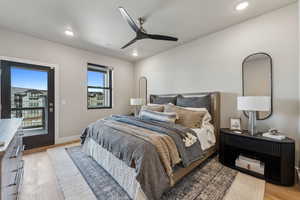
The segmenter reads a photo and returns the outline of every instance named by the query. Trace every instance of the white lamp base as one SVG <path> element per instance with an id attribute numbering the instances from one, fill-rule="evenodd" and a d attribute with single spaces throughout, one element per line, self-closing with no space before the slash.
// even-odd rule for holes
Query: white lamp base
<path id="1" fill-rule="evenodd" d="M 135 106 L 134 109 L 134 116 L 137 117 L 139 116 L 139 109 L 140 111 L 139 106 Z"/>

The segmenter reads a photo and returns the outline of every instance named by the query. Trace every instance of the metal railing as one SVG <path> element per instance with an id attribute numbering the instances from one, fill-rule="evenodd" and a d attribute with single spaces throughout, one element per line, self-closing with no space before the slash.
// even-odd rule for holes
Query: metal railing
<path id="1" fill-rule="evenodd" d="M 45 129 L 46 127 L 46 107 L 24 107 L 20 108 L 11 108 L 11 115 L 12 117 L 23 118 L 22 127 L 24 129 L 33 129 L 38 128 Z"/>

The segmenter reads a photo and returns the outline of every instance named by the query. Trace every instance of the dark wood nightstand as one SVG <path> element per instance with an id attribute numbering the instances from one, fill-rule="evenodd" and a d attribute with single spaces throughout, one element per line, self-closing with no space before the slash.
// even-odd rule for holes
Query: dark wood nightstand
<path id="1" fill-rule="evenodd" d="M 260 134 L 253 136 L 250 135 L 246 132 L 236 133 L 228 129 L 220 129 L 220 140 L 219 159 L 221 163 L 231 168 L 236 169 L 245 173 L 252 175 L 256 177 L 265 179 L 268 182 L 279 185 L 290 186 L 294 185 L 295 163 L 295 143 L 293 139 L 287 138 L 283 140 L 276 140 L 264 137 Z M 262 161 L 265 165 L 265 171 L 263 175 L 237 167 L 235 165 L 235 159 L 240 155 L 242 155 Z"/>

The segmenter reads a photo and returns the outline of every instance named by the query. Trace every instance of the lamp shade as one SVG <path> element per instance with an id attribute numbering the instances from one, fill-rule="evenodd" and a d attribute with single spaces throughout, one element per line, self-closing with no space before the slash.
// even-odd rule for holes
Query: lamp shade
<path id="1" fill-rule="evenodd" d="M 237 104 L 238 110 L 247 111 L 270 111 L 271 107 L 271 100 L 270 96 L 242 96 L 238 97 L 238 106 Z"/>
<path id="2" fill-rule="evenodd" d="M 143 99 L 139 98 L 131 98 L 130 101 L 130 105 L 135 106 L 142 105 L 143 103 Z"/>

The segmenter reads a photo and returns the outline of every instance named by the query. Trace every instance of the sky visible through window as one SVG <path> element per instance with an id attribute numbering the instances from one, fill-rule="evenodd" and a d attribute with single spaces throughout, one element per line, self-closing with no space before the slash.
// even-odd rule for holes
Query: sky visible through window
<path id="1" fill-rule="evenodd" d="M 90 71 L 88 71 L 88 86 L 91 86 L 104 87 L 104 76 L 105 74 L 100 72 Z"/>
<path id="2" fill-rule="evenodd" d="M 11 70 L 11 86 L 14 87 L 25 88 L 41 90 L 47 90 L 47 80 L 48 76 L 47 72 L 35 70 L 25 69 L 24 68 L 12 67 Z M 98 72 L 88 71 L 88 85 L 91 86 L 104 87 L 104 73 Z"/>
<path id="3" fill-rule="evenodd" d="M 26 69 L 14 67 L 12 67 L 11 70 L 11 86 L 14 87 L 25 88 L 41 90 L 47 90 L 47 80 L 48 76 L 47 72 L 35 70 Z"/>

